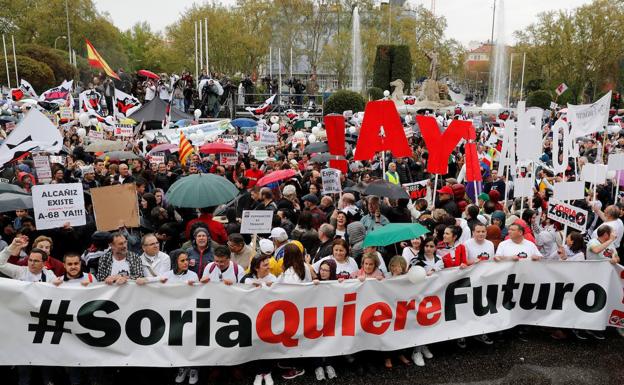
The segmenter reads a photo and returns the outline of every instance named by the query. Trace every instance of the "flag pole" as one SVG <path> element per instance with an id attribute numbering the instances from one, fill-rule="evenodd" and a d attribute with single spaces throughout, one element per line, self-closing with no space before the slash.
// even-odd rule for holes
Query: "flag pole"
<path id="1" fill-rule="evenodd" d="M 198 52 L 198 27 L 197 22 L 196 20 L 194 24 L 195 34 L 195 42 L 194 40 L 195 46 L 195 80 L 198 81 L 199 77 L 199 71 Z"/>
<path id="2" fill-rule="evenodd" d="M 270 46 L 269 49 L 269 76 L 271 79 L 272 82 L 272 46 Z"/>
<path id="3" fill-rule="evenodd" d="M 5 36 L 3 33 L 2 37 L 4 54 L 6 71 L 7 79 L 7 83 L 9 90 L 11 89 L 10 74 L 9 70 L 7 53 L 6 46 Z"/>
<path id="4" fill-rule="evenodd" d="M 208 42 L 208 18 L 204 18 L 205 42 L 205 60 L 207 72 L 207 74 L 210 74 L 209 67 L 209 61 Z"/>
<path id="5" fill-rule="evenodd" d="M 14 36 L 13 34 L 11 37 L 12 38 L 13 54 L 14 60 L 14 64 L 16 80 L 16 87 L 20 86 L 19 85 L 18 66 L 17 67 L 16 53 Z"/>
<path id="6" fill-rule="evenodd" d="M 523 57 L 522 71 L 521 80 L 520 99 L 521 100 L 523 100 L 523 86 L 525 74 L 526 55 L 526 52 L 524 52 Z"/>
<path id="7" fill-rule="evenodd" d="M 199 21 L 199 51 L 200 49 L 199 58 L 200 74 L 202 72 L 204 68 L 203 59 L 203 25 L 201 21 Z"/>

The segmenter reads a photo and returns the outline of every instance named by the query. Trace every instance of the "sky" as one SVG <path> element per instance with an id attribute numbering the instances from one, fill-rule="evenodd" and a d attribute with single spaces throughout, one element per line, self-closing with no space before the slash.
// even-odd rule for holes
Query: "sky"
<path id="1" fill-rule="evenodd" d="M 168 25 L 176 21 L 183 12 L 195 3 L 202 4 L 206 2 L 197 0 L 176 0 L 172 1 L 156 0 L 93 0 L 100 11 L 108 12 L 116 26 L 123 30 L 128 29 L 138 21 L 148 21 L 153 30 L 161 31 Z M 484 41 L 489 40 L 491 34 L 492 6 L 494 0 L 436 0 L 436 14 L 446 16 L 447 23 L 446 37 L 457 39 L 466 46 L 472 41 Z M 591 0 L 504 0 L 506 33 L 510 40 L 513 31 L 523 29 L 534 21 L 537 14 L 545 11 L 561 9 L 570 10 L 584 4 L 591 3 Z M 432 0 L 408 0 L 410 4 L 430 6 Z M 229 4 L 234 3 L 234 0 L 226 0 L 222 3 Z"/>

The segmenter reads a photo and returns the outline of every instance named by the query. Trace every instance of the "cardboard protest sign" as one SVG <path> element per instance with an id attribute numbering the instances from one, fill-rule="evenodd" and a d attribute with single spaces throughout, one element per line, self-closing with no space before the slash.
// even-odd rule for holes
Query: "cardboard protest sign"
<path id="1" fill-rule="evenodd" d="M 55 164 L 65 165 L 65 156 L 59 155 L 50 155 L 49 158 L 50 163 Z"/>
<path id="2" fill-rule="evenodd" d="M 254 157 L 259 161 L 264 161 L 267 157 L 268 159 L 268 154 L 266 148 L 260 147 L 256 147 L 254 153 Z"/>
<path id="3" fill-rule="evenodd" d="M 223 143 L 228 145 L 232 147 L 235 147 L 236 145 L 236 137 L 233 135 L 220 135 L 215 142 L 219 143 Z"/>
<path id="4" fill-rule="evenodd" d="M 548 218 L 556 221 L 582 232 L 586 231 L 588 213 L 587 211 L 571 205 L 551 199 L 548 205 Z"/>
<path id="5" fill-rule="evenodd" d="M 404 184 L 402 185 L 407 191 L 410 196 L 410 199 L 415 199 L 426 198 L 427 192 L 427 186 L 428 180 L 422 180 L 417 182 Z"/>
<path id="6" fill-rule="evenodd" d="M 584 165 L 582 169 L 581 176 L 581 180 L 587 182 L 592 183 L 596 185 L 603 184 L 606 182 L 607 172 L 607 166 L 600 164 L 593 164 L 589 163 Z"/>
<path id="7" fill-rule="evenodd" d="M 526 102 L 520 101 L 517 108 L 518 114 L 517 133 L 518 131 L 516 153 L 518 160 L 536 160 L 541 156 L 542 150 L 542 136 L 541 125 L 543 110 L 539 108 L 533 108 L 525 109 Z"/>
<path id="8" fill-rule="evenodd" d="M 160 152 L 156 152 L 149 155 L 149 163 L 152 164 L 157 164 L 166 163 L 165 160 L 166 158 L 164 153 Z"/>
<path id="9" fill-rule="evenodd" d="M 272 229 L 273 211 L 271 210 L 244 210 L 242 214 L 241 227 L 240 234 L 261 234 L 270 233 Z"/>
<path id="10" fill-rule="evenodd" d="M 63 120 L 70 120 L 74 118 L 74 114 L 73 109 L 72 107 L 61 106 L 60 108 L 59 106 L 59 111 L 60 119 Z"/>
<path id="11" fill-rule="evenodd" d="M 584 189 L 585 183 L 581 181 L 574 182 L 564 182 L 554 183 L 553 188 L 553 199 L 560 201 L 564 201 L 582 199 L 584 198 Z"/>
<path id="12" fill-rule="evenodd" d="M 111 231 L 116 230 L 123 226 L 128 227 L 136 227 L 140 226 L 138 201 L 137 197 L 136 188 L 134 183 L 123 184 L 90 189 L 96 221 L 96 226 L 99 231 Z"/>
<path id="13" fill-rule="evenodd" d="M 321 170 L 322 188 L 322 194 L 326 194 L 341 193 L 342 191 L 342 187 L 340 181 L 340 174 L 341 174 L 340 170 L 328 168 Z"/>
<path id="14" fill-rule="evenodd" d="M 609 112 L 612 91 L 609 92 L 593 104 L 575 105 L 568 104 L 568 111 L 567 115 L 571 123 L 572 128 L 571 135 L 575 138 L 589 135 L 596 132 L 602 131 L 608 124 Z"/>
<path id="15" fill-rule="evenodd" d="M 102 131 L 98 131 L 94 129 L 90 129 L 87 135 L 90 139 L 97 139 L 95 140 L 101 139 L 99 140 L 104 139 L 104 132 Z"/>
<path id="16" fill-rule="evenodd" d="M 80 226 L 86 223 L 83 188 L 81 183 L 72 183 L 70 184 L 58 184 L 36 185 L 32 187 L 33 206 L 35 217 L 36 226 L 38 230 L 42 230 L 63 227 L 65 223 L 69 222 L 71 226 Z"/>

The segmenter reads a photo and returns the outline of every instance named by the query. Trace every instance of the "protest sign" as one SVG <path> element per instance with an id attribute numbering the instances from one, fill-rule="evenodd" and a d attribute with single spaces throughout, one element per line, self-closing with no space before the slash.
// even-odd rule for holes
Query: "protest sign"
<path id="1" fill-rule="evenodd" d="M 37 178 L 40 182 L 47 183 L 52 180 L 52 174 L 51 170 L 48 156 L 39 154 L 33 154 L 33 160 L 36 171 Z"/>
<path id="2" fill-rule="evenodd" d="M 264 161 L 268 156 L 268 154 L 266 148 L 262 147 L 256 147 L 254 150 L 254 157 L 259 161 Z"/>
<path id="3" fill-rule="evenodd" d="M 553 188 L 553 199 L 557 201 L 564 201 L 582 199 L 584 198 L 584 191 L 585 183 L 581 181 L 576 182 L 562 182 L 554 183 Z"/>
<path id="4" fill-rule="evenodd" d="M 118 137 L 132 137 L 134 132 L 133 127 L 132 125 L 116 125 L 114 129 L 114 135 Z"/>
<path id="5" fill-rule="evenodd" d="M 556 110 L 558 106 L 557 103 L 553 102 L 550 102 L 550 109 L 552 110 Z"/>
<path id="6" fill-rule="evenodd" d="M 426 198 L 427 192 L 427 186 L 428 180 L 423 180 L 416 182 L 403 184 L 403 186 L 406 190 L 410 196 L 410 199 Z"/>
<path id="7" fill-rule="evenodd" d="M 237 365 L 260 358 L 267 360 L 345 355 L 367 350 L 394 351 L 466 337 L 507 330 L 519 325 L 560 329 L 604 330 L 606 326 L 621 328 L 624 324 L 624 305 L 622 301 L 622 267 L 605 261 L 559 262 L 504 261 L 500 262 L 483 261 L 467 269 L 445 269 L 414 284 L 404 277 L 379 281 L 370 278 L 364 282 L 354 279 L 300 285 L 280 284 L 255 288 L 244 284 L 225 285 L 219 282 L 190 286 L 184 283 L 170 283 L 139 286 L 131 283 L 122 286 L 94 283 L 87 288 L 65 284 L 56 289 L 48 283 L 37 283 L 6 279 L 0 280 L 0 317 L 5 325 L 14 325 L 0 350 L 0 365 L 29 365 L 99 367 L 172 367 Z"/>
<path id="8" fill-rule="evenodd" d="M 100 140 L 104 139 L 104 132 L 102 131 L 98 131 L 94 129 L 90 129 L 87 135 L 90 139 Z"/>
<path id="9" fill-rule="evenodd" d="M 408 138 L 413 137 L 414 133 L 414 132 L 411 126 L 407 126 L 403 128 L 405 129 L 404 130 L 406 138 Z"/>
<path id="10" fill-rule="evenodd" d="M 608 161 L 608 171 L 620 171 L 624 170 L 624 153 L 612 153 L 614 154 L 609 154 Z"/>
<path id="11" fill-rule="evenodd" d="M 165 160 L 166 158 L 164 153 L 160 152 L 156 152 L 149 155 L 149 163 L 152 164 L 157 164 L 166 163 Z"/>
<path id="12" fill-rule="evenodd" d="M 60 107 L 59 108 L 59 115 L 61 120 L 70 120 L 74 119 L 74 115 L 73 108 L 71 107 L 62 106 Z"/>
<path id="13" fill-rule="evenodd" d="M 322 188 L 322 194 L 326 194 L 341 193 L 342 189 L 340 178 L 340 170 L 329 168 L 321 170 Z"/>
<path id="14" fill-rule="evenodd" d="M 587 224 L 588 213 L 587 211 L 568 204 L 551 199 L 548 203 L 548 218 L 556 221 L 582 232 L 585 232 Z"/>
<path id="15" fill-rule="evenodd" d="M 50 163 L 55 164 L 65 165 L 65 156 L 59 155 L 50 155 L 49 158 Z"/>
<path id="16" fill-rule="evenodd" d="M 90 189 L 96 221 L 96 226 L 99 231 L 111 231 L 116 230 L 123 226 L 130 228 L 139 226 L 139 212 L 136 188 L 134 183 L 123 184 Z"/>
<path id="17" fill-rule="evenodd" d="M 259 141 L 261 144 L 269 146 L 278 144 L 278 137 L 277 133 L 275 133 L 267 131 L 262 131 L 261 133 L 260 131 Z"/>
<path id="18" fill-rule="evenodd" d="M 242 214 L 241 227 L 240 234 L 261 234 L 270 233 L 272 228 L 273 212 L 272 210 L 244 210 Z"/>
<path id="19" fill-rule="evenodd" d="M 581 180 L 597 185 L 602 184 L 606 182 L 607 171 L 607 166 L 600 164 L 594 164 L 588 163 L 583 166 L 581 174 Z"/>
<path id="20" fill-rule="evenodd" d="M 608 122 L 612 91 L 610 91 L 596 102 L 592 104 L 576 105 L 568 104 L 568 111 L 567 115 L 572 127 L 571 134 L 573 138 L 590 135 L 590 134 L 601 131 L 607 126 Z"/>
<path id="21" fill-rule="evenodd" d="M 38 230 L 42 230 L 63 227 L 65 223 L 69 222 L 71 226 L 80 226 L 86 223 L 83 188 L 81 183 L 72 183 L 70 184 L 58 184 L 36 185 L 32 187 L 33 206 L 35 217 L 36 226 Z"/>
<path id="22" fill-rule="evenodd" d="M 556 89 L 555 91 L 556 91 L 557 96 L 559 96 L 565 92 L 568 88 L 568 87 L 565 83 L 561 83 Z"/>
<path id="23" fill-rule="evenodd" d="M 483 124 L 483 121 L 481 116 L 474 116 L 472 120 L 474 128 L 481 128 Z"/>
<path id="24" fill-rule="evenodd" d="M 220 153 L 220 164 L 223 166 L 234 166 L 237 164 L 238 160 L 238 154 L 236 153 Z"/>
<path id="25" fill-rule="evenodd" d="M 517 178 L 514 182 L 514 198 L 522 197 L 521 198 L 527 197 L 531 197 L 533 194 L 533 178 Z"/>
<path id="26" fill-rule="evenodd" d="M 220 135 L 215 142 L 219 143 L 223 143 L 228 145 L 232 147 L 235 147 L 236 145 L 236 137 L 233 135 Z"/>
<path id="27" fill-rule="evenodd" d="M 249 144 L 247 143 L 242 142 L 238 142 L 237 147 L 237 152 L 244 154 L 247 154 L 249 151 Z"/>

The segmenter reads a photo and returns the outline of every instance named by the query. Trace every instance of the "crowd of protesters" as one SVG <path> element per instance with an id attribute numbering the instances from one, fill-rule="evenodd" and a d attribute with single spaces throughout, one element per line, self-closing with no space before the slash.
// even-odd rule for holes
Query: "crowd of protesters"
<path id="1" fill-rule="evenodd" d="M 62 164 L 52 164 L 52 183 L 83 183 L 88 224 L 78 227 L 66 226 L 50 230 L 38 230 L 31 210 L 18 210 L 1 213 L 0 273 L 11 279 L 57 285 L 87 285 L 99 282 L 119 286 L 133 280 L 138 285 L 166 285 L 173 282 L 266 285 L 327 281 L 397 279 L 414 266 L 421 266 L 429 276 L 447 268 L 469 269 L 472 264 L 502 261 L 562 261 L 607 260 L 618 264 L 622 246 L 624 206 L 611 180 L 572 204 L 590 212 L 586 234 L 567 229 L 565 239 L 562 225 L 547 218 L 547 204 L 555 181 L 575 180 L 577 167 L 600 160 L 624 147 L 624 135 L 616 134 L 581 139 L 578 163 L 572 160 L 563 176 L 552 173 L 551 118 L 543 119 L 544 142 L 532 197 L 523 201 L 513 198 L 513 178 L 497 172 L 497 158 L 490 156 L 497 143 L 487 140 L 500 129 L 497 117 L 479 113 L 482 124 L 478 130 L 481 170 L 484 180 L 476 199 L 469 199 L 463 175 L 464 145 L 457 146 L 449 159 L 449 173 L 439 178 L 438 186 L 426 171 L 428 151 L 409 114 L 404 124 L 415 129 L 409 140 L 415 155 L 397 160 L 387 153 L 385 175 L 380 157 L 368 162 L 350 162 L 348 174 L 341 174 L 342 194 L 323 195 L 320 170 L 327 165 L 310 161 L 310 155 L 292 143 L 294 120 L 281 119 L 278 144 L 267 148 L 268 158 L 260 160 L 241 152 L 236 166 L 220 165 L 218 157 L 193 153 L 185 166 L 175 153 L 168 155 L 164 163 L 150 163 L 149 157 L 123 162 L 104 160 L 85 150 L 85 139 L 72 128 L 63 131 L 68 152 Z M 273 383 L 272 373 L 289 380 L 304 374 L 309 367 L 318 381 L 340 377 L 341 361 L 364 371 L 376 362 L 389 370 L 394 364 L 425 366 L 435 350 L 414 340 L 414 349 L 392 352 L 364 352 L 347 356 L 297 360 L 291 363 L 261 361 L 234 368 L 178 368 L 174 382 L 196 384 L 200 375 L 215 381 L 220 376 L 242 377 L 245 370 L 253 379 L 254 385 Z M 167 190 L 178 180 L 197 173 L 212 173 L 229 179 L 241 192 L 230 205 L 197 209 L 176 208 L 167 203 Z M 116 232 L 97 232 L 89 190 L 96 187 L 130 183 L 136 186 L 141 226 L 133 229 L 122 225 Z M 420 223 L 430 231 L 427 235 L 385 247 L 362 247 L 366 235 L 390 223 Z M 362 188 L 378 178 L 398 185 L 429 179 L 427 198 L 397 200 L 362 194 Z M 273 230 L 252 244 L 250 236 L 239 233 L 243 210 L 273 210 Z M 28 191 L 38 180 L 33 162 L 28 156 L 4 166 L 0 176 Z M 112 381 L 117 372 L 109 369 L 68 369 L 69 383 L 76 385 L 88 377 L 91 381 Z M 42 376 L 45 385 L 60 377 L 57 368 L 18 367 L 19 384 L 32 384 L 34 372 Z M 552 338 L 605 339 L 602 332 L 578 330 L 553 330 Z M 194 82 L 186 72 L 171 91 L 184 109 L 188 111 L 187 90 Z M 296 176 L 265 187 L 257 186 L 258 180 L 275 170 L 294 169 Z M 443 128 L 454 118 L 470 119 L 474 117 L 460 110 L 453 113 L 432 111 Z M 133 85 L 148 100 L 155 95 L 149 84 Z M 141 150 L 134 139 L 127 147 L 141 155 L 157 143 L 149 143 Z M 492 336 L 482 335 L 473 338 L 479 343 L 494 344 Z M 161 371 L 149 368 L 139 382 Z M 467 348 L 466 338 L 455 341 L 460 348 Z M 512 338 L 525 338 L 522 328 Z"/>

